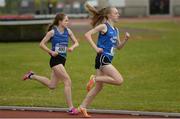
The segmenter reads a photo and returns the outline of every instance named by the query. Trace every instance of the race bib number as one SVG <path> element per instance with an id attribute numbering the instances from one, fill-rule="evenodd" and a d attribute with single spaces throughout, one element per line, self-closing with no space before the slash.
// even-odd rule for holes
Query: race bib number
<path id="1" fill-rule="evenodd" d="M 62 45 L 56 45 L 55 47 L 55 51 L 59 53 L 66 53 L 67 47 Z"/>

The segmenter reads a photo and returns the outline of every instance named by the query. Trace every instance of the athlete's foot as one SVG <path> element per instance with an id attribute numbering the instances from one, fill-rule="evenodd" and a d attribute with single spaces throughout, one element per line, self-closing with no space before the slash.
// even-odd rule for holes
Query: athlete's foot
<path id="1" fill-rule="evenodd" d="M 74 108 L 71 109 L 67 111 L 70 115 L 77 115 L 78 113 L 78 109 Z"/>
<path id="2" fill-rule="evenodd" d="M 89 81 L 89 83 L 88 81 L 86 88 L 88 93 L 90 90 L 91 90 L 95 83 L 95 78 L 94 80 L 95 76 L 96 75 L 91 75 Z"/>
<path id="3" fill-rule="evenodd" d="M 89 118 L 92 116 L 87 113 L 87 109 L 82 107 L 78 107 L 78 111 L 82 113 L 84 116 L 84 117 Z"/>
<path id="4" fill-rule="evenodd" d="M 30 71 L 28 72 L 24 75 L 22 79 L 25 80 L 30 79 L 33 74 L 34 76 L 34 72 Z"/>

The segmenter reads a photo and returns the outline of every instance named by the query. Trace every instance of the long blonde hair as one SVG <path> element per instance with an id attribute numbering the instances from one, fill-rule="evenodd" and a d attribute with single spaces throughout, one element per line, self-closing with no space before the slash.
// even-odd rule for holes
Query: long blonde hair
<path id="1" fill-rule="evenodd" d="M 108 7 L 100 9 L 99 11 L 94 7 L 87 3 L 84 5 L 84 6 L 87 11 L 92 15 L 92 18 L 91 25 L 94 27 L 102 23 L 103 23 L 104 20 L 108 20 L 108 15 L 111 11 L 111 8 L 113 7 Z"/>

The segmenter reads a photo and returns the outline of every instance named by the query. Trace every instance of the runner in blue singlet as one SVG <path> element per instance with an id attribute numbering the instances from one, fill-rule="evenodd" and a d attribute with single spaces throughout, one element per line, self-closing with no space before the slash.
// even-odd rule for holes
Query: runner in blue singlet
<path id="1" fill-rule="evenodd" d="M 121 75 L 117 69 L 111 64 L 113 57 L 114 57 L 115 49 L 121 49 L 128 40 L 130 36 L 129 33 L 126 33 L 125 38 L 122 42 L 120 42 L 118 29 L 114 27 L 114 23 L 118 21 L 119 14 L 117 9 L 114 7 L 110 7 L 104 8 L 98 11 L 95 8 L 88 4 L 85 4 L 86 8 L 92 15 L 93 13 L 92 19 L 92 23 L 93 29 L 92 29 L 85 34 L 85 36 L 87 40 L 94 49 L 96 51 L 97 55 L 95 61 L 96 75 L 91 75 L 90 78 L 89 82 L 87 84 L 87 89 L 88 93 L 83 101 L 79 107 L 79 111 L 83 113 L 85 117 L 91 117 L 87 112 L 86 108 L 88 107 L 93 100 L 96 95 L 102 90 L 104 84 L 121 85 L 123 81 L 123 79 Z M 99 33 L 98 42 L 97 40 L 97 45 L 93 42 L 92 35 L 96 33 Z M 94 86 L 95 82 L 97 84 Z"/>
<path id="2" fill-rule="evenodd" d="M 66 71 L 65 66 L 67 51 L 71 52 L 79 45 L 78 42 L 73 33 L 68 27 L 67 29 L 68 21 L 68 16 L 62 13 L 60 13 L 56 15 L 54 20 L 52 24 L 49 26 L 48 31 L 44 38 L 43 39 L 40 43 L 40 47 L 52 57 L 50 57 L 50 61 L 49 63 L 52 70 L 51 76 L 51 80 L 43 76 L 40 76 L 31 71 L 28 72 L 24 75 L 23 80 L 27 80 L 32 79 L 37 81 L 41 83 L 51 89 L 55 89 L 58 83 L 61 81 L 64 83 L 64 92 L 66 101 L 69 109 L 68 112 L 70 114 L 77 114 L 78 112 L 76 108 L 75 109 L 72 102 L 71 87 L 71 81 L 70 77 Z M 50 49 L 47 47 L 47 43 L 50 39 L 52 44 L 52 49 Z M 70 37 L 73 43 L 72 42 L 72 46 L 68 47 L 68 41 L 69 37 Z"/>

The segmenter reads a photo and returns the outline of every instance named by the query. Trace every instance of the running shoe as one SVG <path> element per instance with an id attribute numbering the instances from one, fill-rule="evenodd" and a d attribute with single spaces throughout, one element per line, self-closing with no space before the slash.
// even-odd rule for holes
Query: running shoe
<path id="1" fill-rule="evenodd" d="M 24 75 L 22 79 L 25 80 L 30 79 L 31 76 L 34 75 L 34 72 L 30 71 L 28 72 Z"/>
<path id="2" fill-rule="evenodd" d="M 90 78 L 89 83 L 88 81 L 86 88 L 88 93 L 90 90 L 91 90 L 95 83 L 95 79 L 94 81 L 95 75 L 91 75 Z"/>
<path id="3" fill-rule="evenodd" d="M 92 116 L 87 113 L 87 109 L 86 108 L 78 107 L 78 111 L 82 113 L 84 116 L 84 117 L 89 118 Z"/>
<path id="4" fill-rule="evenodd" d="M 73 109 L 66 111 L 71 115 L 77 115 L 78 114 L 78 110 L 75 108 L 71 108 Z"/>

